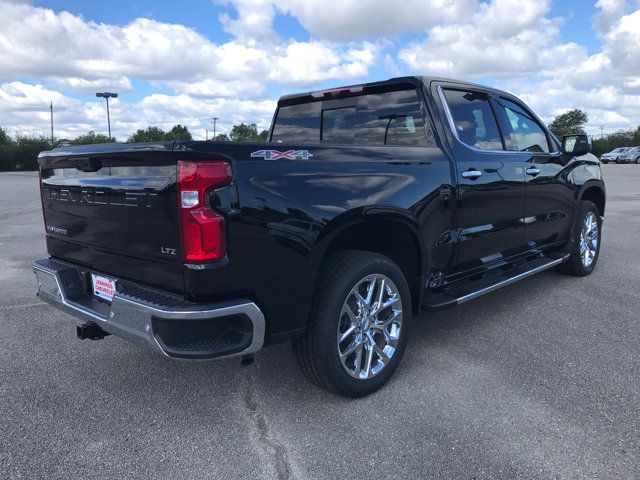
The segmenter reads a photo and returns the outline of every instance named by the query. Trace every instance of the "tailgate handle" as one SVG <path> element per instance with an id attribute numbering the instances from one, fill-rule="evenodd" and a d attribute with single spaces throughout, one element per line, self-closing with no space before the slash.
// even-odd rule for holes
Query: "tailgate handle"
<path id="1" fill-rule="evenodd" d="M 100 160 L 94 158 L 88 157 L 80 157 L 75 159 L 74 158 L 75 167 L 79 170 L 86 172 L 93 172 L 97 171 L 102 167 Z"/>

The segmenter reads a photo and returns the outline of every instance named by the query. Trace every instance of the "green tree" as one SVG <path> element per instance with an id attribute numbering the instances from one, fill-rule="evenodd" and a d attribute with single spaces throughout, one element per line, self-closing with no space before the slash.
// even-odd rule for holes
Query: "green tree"
<path id="1" fill-rule="evenodd" d="M 178 140 L 189 141 L 193 140 L 192 136 L 187 127 L 177 124 L 170 131 L 165 134 L 165 140 Z"/>
<path id="2" fill-rule="evenodd" d="M 83 145 L 103 143 L 108 143 L 111 141 L 115 141 L 115 139 L 109 140 L 108 136 L 101 134 L 97 134 L 93 131 L 89 131 L 87 134 L 81 135 L 74 139 L 69 142 L 73 145 Z"/>
<path id="3" fill-rule="evenodd" d="M 549 126 L 552 132 L 559 138 L 561 138 L 565 135 L 580 133 L 584 133 L 585 132 L 584 128 L 588 121 L 588 117 L 587 113 L 579 109 L 574 109 L 556 116 Z"/>
<path id="4" fill-rule="evenodd" d="M 41 135 L 40 137 L 18 137 L 14 140 L 7 137 L 7 143 L 0 143 L 0 170 L 36 170 L 38 165 L 37 160 L 38 154 L 42 151 L 51 150 L 50 139 Z"/>
<path id="5" fill-rule="evenodd" d="M 162 141 L 166 140 L 166 132 L 159 128 L 154 126 L 150 126 L 145 130 L 139 129 L 126 141 L 129 143 L 152 142 Z"/>
<path id="6" fill-rule="evenodd" d="M 601 138 L 593 140 L 593 151 L 594 155 L 599 156 L 620 147 L 627 147 L 640 145 L 640 126 L 633 130 L 622 130 L 606 135 Z"/>
<path id="7" fill-rule="evenodd" d="M 248 124 L 241 123 L 241 124 L 233 126 L 230 135 L 230 140 L 233 141 L 256 142 L 265 141 L 268 135 L 268 130 L 263 130 L 259 134 L 256 123 Z"/>
<path id="8" fill-rule="evenodd" d="M 140 129 L 135 132 L 127 141 L 129 143 L 152 142 L 163 141 L 182 140 L 187 141 L 192 140 L 192 136 L 187 127 L 177 124 L 170 131 L 166 132 L 159 127 L 151 126 L 144 130 Z"/>
<path id="9" fill-rule="evenodd" d="M 230 139 L 235 142 L 246 141 L 251 141 L 258 137 L 257 125 L 255 123 L 249 124 L 241 123 L 241 124 L 233 126 L 230 135 Z"/>
<path id="10" fill-rule="evenodd" d="M 7 145 L 10 143 L 10 139 L 4 130 L 0 126 L 0 145 Z"/>
<path id="11" fill-rule="evenodd" d="M 217 135 L 216 136 L 212 141 L 220 141 L 229 142 L 230 140 L 229 136 L 226 134 L 222 133 Z"/>

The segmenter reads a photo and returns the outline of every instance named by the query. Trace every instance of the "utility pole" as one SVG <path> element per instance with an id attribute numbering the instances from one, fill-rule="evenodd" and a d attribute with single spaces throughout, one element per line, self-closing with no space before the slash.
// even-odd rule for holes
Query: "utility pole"
<path id="1" fill-rule="evenodd" d="M 602 139 L 604 135 L 603 132 L 604 127 L 605 126 L 601 125 L 601 139 Z"/>
<path id="2" fill-rule="evenodd" d="M 54 134 L 53 115 L 53 105 L 51 100 L 50 106 L 50 110 L 51 130 L 51 141 L 52 149 L 54 146 Z"/>
<path id="3" fill-rule="evenodd" d="M 216 138 L 216 126 L 218 118 L 219 117 L 214 117 L 212 118 L 213 126 L 213 139 L 215 142 Z"/>
<path id="4" fill-rule="evenodd" d="M 118 93 L 106 92 L 98 92 L 97 94 L 96 92 L 96 97 L 105 98 L 106 102 L 107 115 L 108 119 L 108 131 L 109 141 L 111 141 L 110 117 L 109 108 L 109 98 L 116 98 L 118 97 Z"/>

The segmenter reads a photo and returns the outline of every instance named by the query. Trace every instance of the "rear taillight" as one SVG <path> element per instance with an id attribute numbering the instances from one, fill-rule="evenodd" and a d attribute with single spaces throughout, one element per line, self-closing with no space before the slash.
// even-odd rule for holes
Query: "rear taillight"
<path id="1" fill-rule="evenodd" d="M 211 190 L 231 183 L 232 179 L 231 166 L 225 161 L 178 161 L 178 202 L 183 254 L 184 260 L 188 262 L 204 262 L 220 260 L 226 256 L 226 229 L 224 217 L 210 207 L 209 194 Z"/>
<path id="2" fill-rule="evenodd" d="M 44 195 L 42 181 L 42 171 L 40 166 L 38 169 L 38 187 L 40 192 L 41 206 L 45 231 L 45 234 L 49 233 L 47 227 L 46 218 L 44 204 Z"/>

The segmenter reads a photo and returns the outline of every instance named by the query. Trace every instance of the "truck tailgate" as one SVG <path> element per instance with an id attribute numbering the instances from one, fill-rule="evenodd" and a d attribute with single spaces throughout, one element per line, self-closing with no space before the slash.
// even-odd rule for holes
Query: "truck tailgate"
<path id="1" fill-rule="evenodd" d="M 172 143 L 124 145 L 113 144 L 44 152 L 39 159 L 41 171 L 41 190 L 49 251 L 54 257 L 82 265 L 107 275 L 153 285 L 179 293 L 183 292 L 182 258 L 176 188 L 176 161 L 172 151 Z"/>

